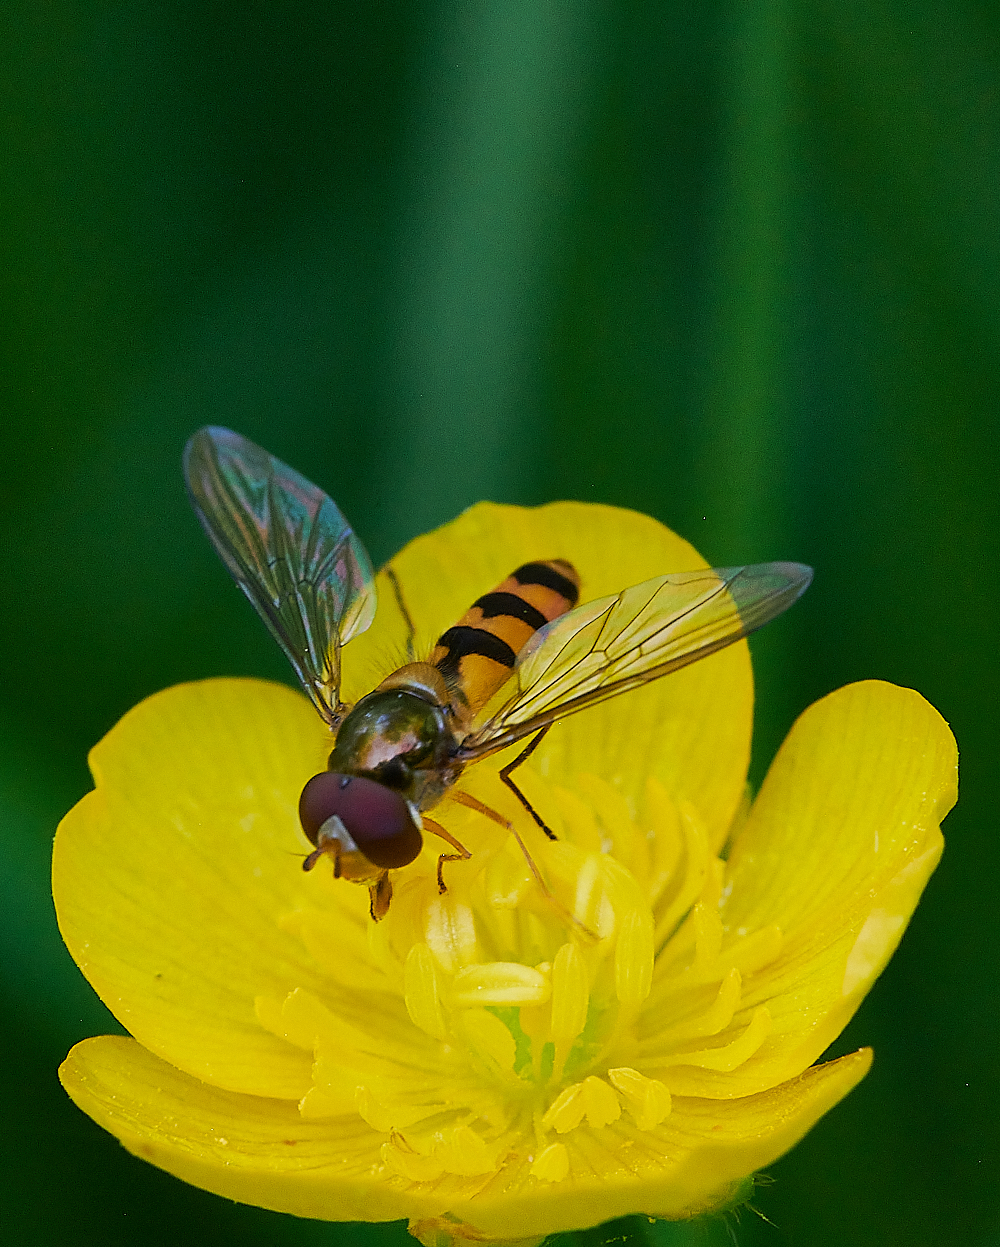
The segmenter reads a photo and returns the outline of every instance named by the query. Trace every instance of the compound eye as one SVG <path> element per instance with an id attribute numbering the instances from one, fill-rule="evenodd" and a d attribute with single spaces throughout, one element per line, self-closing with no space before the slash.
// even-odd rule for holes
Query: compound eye
<path id="1" fill-rule="evenodd" d="M 320 829 L 330 818 L 338 817 L 361 853 L 374 865 L 383 869 L 394 869 L 412 862 L 421 852 L 422 836 L 402 795 L 375 780 L 323 771 L 308 781 L 300 797 L 299 814 L 303 829 L 310 842 L 318 846 Z"/>

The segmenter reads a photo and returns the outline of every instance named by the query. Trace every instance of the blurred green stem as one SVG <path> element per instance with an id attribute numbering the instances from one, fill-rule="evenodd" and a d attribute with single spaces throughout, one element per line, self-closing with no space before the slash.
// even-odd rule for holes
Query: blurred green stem
<path id="1" fill-rule="evenodd" d="M 721 94 L 723 111 L 716 213 L 717 244 L 712 251 L 715 267 L 707 365 L 705 420 L 699 461 L 703 468 L 707 518 L 706 547 L 729 561 L 738 552 L 739 561 L 792 556 L 779 550 L 788 527 L 786 500 L 789 477 L 784 372 L 787 344 L 781 309 L 786 308 L 790 210 L 788 20 L 784 0 L 735 0 Z"/>
<path id="2" fill-rule="evenodd" d="M 547 282 L 550 225 L 571 163 L 575 139 L 585 118 L 588 74 L 594 71 L 589 53 L 590 0 L 480 0 L 447 12 L 452 25 L 438 32 L 426 65 L 422 114 L 411 146 L 409 227 L 398 264 L 402 279 L 397 316 L 398 426 L 394 442 L 399 474 L 390 473 L 396 497 L 405 498 L 415 533 L 442 521 L 479 497 L 521 501 L 534 468 L 536 430 L 532 350 Z M 464 465 L 460 476 L 442 469 L 441 446 L 447 447 L 449 462 Z"/>

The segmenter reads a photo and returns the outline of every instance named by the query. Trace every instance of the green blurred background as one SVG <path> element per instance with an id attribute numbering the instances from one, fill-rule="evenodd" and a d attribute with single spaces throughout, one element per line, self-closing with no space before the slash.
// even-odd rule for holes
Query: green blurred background
<path id="1" fill-rule="evenodd" d="M 689 538 L 717 565 L 792 557 L 818 569 L 805 601 L 754 641 L 759 687 L 756 781 L 797 712 L 843 682 L 875 676 L 920 689 L 953 724 L 963 756 L 963 800 L 947 824 L 948 850 L 898 954 L 835 1051 L 874 1043 L 877 1063 L 867 1081 L 771 1173 L 754 1201 L 765 1215 L 685 1230 L 677 1241 L 787 1247 L 998 1243 L 997 687 L 996 619 L 1000 252 L 1000 11 L 994 0 L 719 0 L 468 0 L 464 3 L 209 3 L 204 0 L 9 0 L 0 19 L 5 160 L 0 177 L 3 248 L 3 638 L 0 647 L 0 971 L 3 1044 L 0 1221 L 9 1244 L 380 1244 L 409 1242 L 400 1225 L 358 1231 L 241 1208 L 189 1188 L 129 1157 L 63 1097 L 54 1070 L 75 1040 L 114 1027 L 60 946 L 47 893 L 48 850 L 56 820 L 89 787 L 85 751 L 142 696 L 179 680 L 226 673 L 289 678 L 282 658 L 215 558 L 186 505 L 178 462 L 184 439 L 203 422 L 233 425 L 324 485 L 351 518 L 376 559 L 480 497 L 527 504 L 567 497 L 647 510 Z"/>

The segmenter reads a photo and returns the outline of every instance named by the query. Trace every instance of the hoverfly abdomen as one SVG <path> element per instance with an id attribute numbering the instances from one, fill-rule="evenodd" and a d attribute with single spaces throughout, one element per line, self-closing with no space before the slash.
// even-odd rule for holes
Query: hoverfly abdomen
<path id="1" fill-rule="evenodd" d="M 398 792 L 378 782 L 362 777 L 323 772 L 313 777 L 304 787 L 299 804 L 300 821 L 307 837 L 317 848 L 304 860 L 304 870 L 312 869 L 321 856 L 327 853 L 334 855 L 336 875 L 360 882 L 374 882 L 388 869 L 395 869 L 412 862 L 421 852 L 422 837 L 406 799 Z"/>
<path id="2" fill-rule="evenodd" d="M 430 659 L 471 714 L 483 706 L 510 677 L 519 653 L 539 628 L 559 617 L 575 606 L 579 596 L 579 577 L 571 564 L 563 558 L 529 563 L 520 567 L 493 590 L 479 598 L 457 624 L 440 637 Z"/>

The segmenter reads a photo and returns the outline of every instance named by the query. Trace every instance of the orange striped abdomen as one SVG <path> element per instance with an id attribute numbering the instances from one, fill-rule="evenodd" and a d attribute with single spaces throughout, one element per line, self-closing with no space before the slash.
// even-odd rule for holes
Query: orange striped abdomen
<path id="1" fill-rule="evenodd" d="M 579 596 L 579 578 L 571 563 L 561 559 L 526 563 L 489 593 L 478 599 L 458 623 L 439 638 L 430 660 L 442 673 L 457 702 L 471 714 L 485 704 L 510 676 L 520 651 L 538 629 L 575 606 Z"/>

